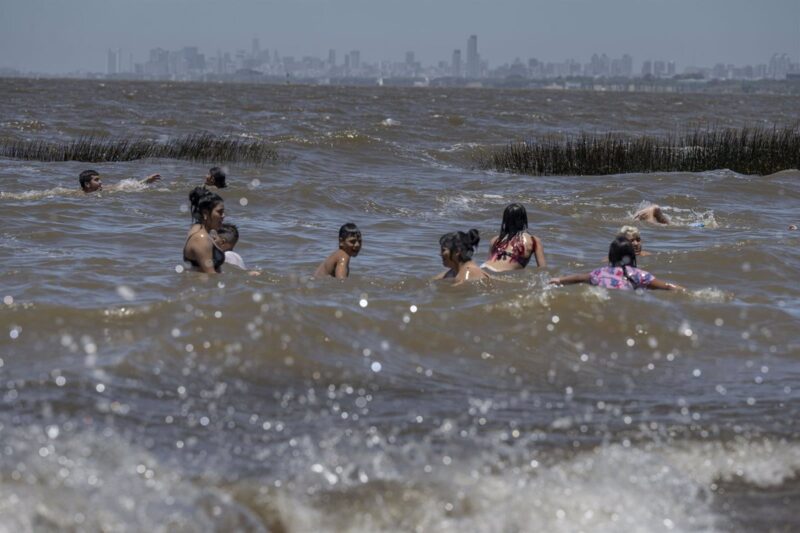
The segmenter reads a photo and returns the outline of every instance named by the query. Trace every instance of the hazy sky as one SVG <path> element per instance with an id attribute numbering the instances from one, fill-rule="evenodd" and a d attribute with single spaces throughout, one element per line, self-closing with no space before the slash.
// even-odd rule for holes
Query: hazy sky
<path id="1" fill-rule="evenodd" d="M 250 50 L 252 38 L 258 37 L 262 48 L 277 49 L 281 55 L 327 57 L 328 48 L 335 48 L 340 63 L 346 51 L 361 50 L 362 61 L 403 60 L 406 51 L 412 51 L 426 64 L 450 59 L 454 49 L 460 48 L 465 56 L 468 35 L 478 34 L 479 53 L 494 66 L 519 58 L 555 61 L 573 58 L 585 63 L 594 51 L 616 57 L 629 52 L 638 67 L 645 58 L 676 60 L 679 72 L 687 65 L 713 66 L 717 62 L 744 64 L 766 63 L 773 52 L 787 52 L 796 62 L 800 57 L 800 0 L 125 0 L 0 0 L 0 66 L 40 72 L 61 73 L 79 70 L 105 72 L 107 48 L 122 48 L 125 67 L 131 52 L 135 62 L 145 61 L 150 48 L 176 49 L 194 45 L 209 56 L 221 51 Z"/>

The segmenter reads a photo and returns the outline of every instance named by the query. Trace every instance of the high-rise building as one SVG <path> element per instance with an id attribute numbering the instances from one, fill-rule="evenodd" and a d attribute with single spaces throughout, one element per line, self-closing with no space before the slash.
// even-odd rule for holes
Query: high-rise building
<path id="1" fill-rule="evenodd" d="M 649 60 L 645 60 L 642 64 L 641 75 L 644 77 L 653 75 L 652 74 L 652 62 Z"/>
<path id="2" fill-rule="evenodd" d="M 336 66 L 336 51 L 333 49 L 329 49 L 328 56 L 328 66 L 332 68 Z"/>
<path id="3" fill-rule="evenodd" d="M 622 75 L 629 78 L 633 76 L 633 58 L 627 54 L 622 55 L 622 66 L 621 64 L 622 71 Z"/>
<path id="4" fill-rule="evenodd" d="M 415 55 L 413 51 L 407 51 L 405 55 L 405 63 L 407 66 L 411 66 L 414 64 L 415 60 Z"/>
<path id="5" fill-rule="evenodd" d="M 666 73 L 666 63 L 662 60 L 656 60 L 653 64 L 653 75 L 658 78 L 664 77 Z"/>
<path id="6" fill-rule="evenodd" d="M 360 51 L 355 50 L 350 52 L 349 57 L 350 55 L 350 69 L 356 70 L 360 68 Z"/>
<path id="7" fill-rule="evenodd" d="M 455 49 L 452 55 L 452 63 L 451 68 L 452 76 L 458 78 L 462 77 L 462 68 L 461 49 Z"/>
<path id="8" fill-rule="evenodd" d="M 252 38 L 251 58 L 255 60 L 259 59 L 260 55 L 260 46 L 259 39 L 257 38 Z"/>
<path id="9" fill-rule="evenodd" d="M 471 35 L 468 40 L 467 47 L 466 70 L 466 76 L 470 78 L 476 78 L 480 77 L 480 59 L 478 53 L 477 35 Z"/>
<path id="10" fill-rule="evenodd" d="M 107 74 L 112 75 L 119 73 L 119 67 L 121 52 L 119 49 L 108 49 L 107 62 Z"/>

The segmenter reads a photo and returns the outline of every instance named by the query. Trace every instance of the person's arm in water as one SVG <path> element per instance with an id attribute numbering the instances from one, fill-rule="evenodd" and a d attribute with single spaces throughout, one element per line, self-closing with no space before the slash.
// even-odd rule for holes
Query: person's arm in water
<path id="1" fill-rule="evenodd" d="M 161 174 L 156 173 L 152 174 L 141 180 L 141 182 L 145 184 L 149 184 L 162 179 L 160 175 Z"/>
<path id="2" fill-rule="evenodd" d="M 658 205 L 653 205 L 640 210 L 634 214 L 634 219 L 649 222 L 654 222 L 666 225 L 670 223 L 668 217 L 666 216 Z"/>
<path id="3" fill-rule="evenodd" d="M 546 262 L 541 241 L 538 237 L 531 235 L 531 240 L 532 238 L 534 256 L 537 266 L 542 268 L 546 267 Z"/>
<path id="4" fill-rule="evenodd" d="M 568 276 L 552 278 L 547 282 L 550 284 L 559 284 L 563 285 L 581 283 L 590 283 L 590 276 L 589 272 L 584 274 L 576 274 Z"/>
<path id="5" fill-rule="evenodd" d="M 349 277 L 349 268 L 350 256 L 346 253 L 340 250 L 336 252 L 336 261 L 333 276 L 338 279 L 344 279 Z"/>
<path id="6" fill-rule="evenodd" d="M 199 266 L 200 270 L 205 273 L 212 274 L 216 273 L 213 262 L 213 245 L 211 239 L 202 237 L 203 232 L 201 230 L 191 237 L 186 245 L 187 257 L 193 257 Z"/>
<path id="7" fill-rule="evenodd" d="M 315 277 L 325 277 L 329 276 L 341 279 L 346 278 L 349 271 L 348 267 L 349 263 L 349 256 L 341 250 L 336 250 L 323 261 L 318 267 L 314 274 Z M 346 260 L 344 266 L 343 275 L 340 270 L 341 256 L 345 256 Z"/>
<path id="8" fill-rule="evenodd" d="M 431 278 L 432 281 L 434 281 L 453 278 L 454 277 L 452 274 L 452 270 L 446 270 Z"/>
<path id="9" fill-rule="evenodd" d="M 648 289 L 663 290 L 680 290 L 685 291 L 685 288 L 679 285 L 667 282 L 662 281 L 658 279 L 653 279 L 647 286 Z"/>

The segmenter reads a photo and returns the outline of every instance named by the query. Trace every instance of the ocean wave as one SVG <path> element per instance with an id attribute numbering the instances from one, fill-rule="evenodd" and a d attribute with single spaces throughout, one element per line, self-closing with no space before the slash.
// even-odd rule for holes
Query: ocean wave
<path id="1" fill-rule="evenodd" d="M 269 448 L 246 448 L 250 463 L 272 463 L 273 467 L 236 470 L 230 457 L 216 452 L 214 460 L 187 460 L 203 448 L 197 438 L 179 439 L 168 453 L 155 453 L 122 437 L 111 429 L 80 429 L 52 424 L 7 430 L 5 452 L 0 460 L 0 521 L 21 531 L 70 526 L 80 529 L 145 529 L 159 531 L 166 526 L 205 530 L 362 531 L 430 530 L 441 531 L 584 531 L 588 532 L 645 531 L 711 531 L 736 529 L 735 522 L 723 510 L 729 492 L 766 491 L 782 487 L 800 472 L 800 446 L 783 440 L 684 442 L 611 443 L 571 454 L 547 451 L 526 438 L 510 444 L 507 435 L 490 434 L 480 440 L 488 446 L 480 455 L 435 444 L 441 438 L 457 434 L 458 428 L 446 420 L 436 438 L 402 444 L 368 431 L 357 436 L 331 435 L 319 440 L 301 436 Z M 350 447 L 356 438 L 358 449 Z"/>

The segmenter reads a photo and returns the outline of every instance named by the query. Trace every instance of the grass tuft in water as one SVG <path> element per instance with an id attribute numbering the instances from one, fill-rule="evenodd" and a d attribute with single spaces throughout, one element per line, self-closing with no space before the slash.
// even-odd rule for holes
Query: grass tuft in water
<path id="1" fill-rule="evenodd" d="M 697 131 L 687 134 L 662 137 L 647 136 L 631 138 L 612 133 L 601 135 L 582 134 L 574 137 L 550 138 L 511 143 L 505 146 L 478 150 L 472 157 L 479 169 L 531 175 L 597 175 L 656 172 L 698 172 L 720 169 L 729 169 L 742 174 L 769 174 L 790 168 L 800 168 L 800 131 L 795 127 L 778 129 L 752 128 Z"/>
<path id="2" fill-rule="evenodd" d="M 203 133 L 184 136 L 163 142 L 142 139 L 134 140 L 85 137 L 70 142 L 55 142 L 39 140 L 0 139 L 0 157 L 24 160 L 49 161 L 115 162 L 131 161 L 152 158 L 164 158 L 208 162 L 236 162 L 258 164 L 278 160 L 278 152 L 270 145 L 263 142 L 233 138 L 225 138 Z"/>

